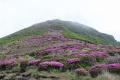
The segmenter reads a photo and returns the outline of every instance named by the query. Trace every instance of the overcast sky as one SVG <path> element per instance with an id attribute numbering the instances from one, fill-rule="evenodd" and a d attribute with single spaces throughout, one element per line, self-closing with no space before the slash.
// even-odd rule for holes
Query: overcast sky
<path id="1" fill-rule="evenodd" d="M 72 21 L 78 22 L 84 24 L 85 24 L 94 28 L 101 32 L 109 34 L 114 35 L 115 39 L 120 41 L 120 4 L 120 0 L 0 0 L 0 37 L 2 37 L 10 34 L 20 30 L 29 26 L 36 23 L 42 22 L 47 20 L 58 19 Z"/>

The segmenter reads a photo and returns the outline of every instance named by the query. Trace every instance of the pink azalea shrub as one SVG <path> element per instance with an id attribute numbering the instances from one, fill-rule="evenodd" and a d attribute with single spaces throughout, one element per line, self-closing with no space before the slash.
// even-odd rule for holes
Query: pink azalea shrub
<path id="1" fill-rule="evenodd" d="M 0 69 L 5 69 L 13 66 L 14 64 L 14 59 L 3 59 L 5 60 L 0 60 Z"/>
<path id="2" fill-rule="evenodd" d="M 120 63 L 114 63 L 112 64 L 108 64 L 108 68 L 109 72 L 116 73 L 120 74 Z"/>
<path id="3" fill-rule="evenodd" d="M 104 57 L 110 56 L 106 53 L 108 52 L 96 51 L 95 55 L 96 54 L 97 55 L 106 56 Z"/>
<path id="4" fill-rule="evenodd" d="M 98 51 L 92 52 L 94 51 L 88 52 L 90 51 L 80 51 L 78 52 L 74 52 L 74 55 L 79 56 L 81 56 L 82 59 L 81 60 L 85 61 L 83 62 L 88 61 L 99 62 L 104 60 L 105 58 L 109 56 L 107 53 L 107 52 Z"/>
<path id="5" fill-rule="evenodd" d="M 87 66 L 91 66 L 94 65 L 95 61 L 96 63 L 96 58 L 94 56 L 90 55 L 84 55 L 86 56 L 82 55 L 80 57 L 80 64 L 83 64 Z"/>
<path id="6" fill-rule="evenodd" d="M 103 72 L 107 70 L 107 65 L 105 64 L 98 64 L 100 65 L 93 66 L 90 68 L 88 69 L 90 70 L 88 70 L 92 77 L 96 77 L 97 75 L 102 73 Z"/>
<path id="7" fill-rule="evenodd" d="M 21 57 L 22 58 L 19 58 L 15 59 L 15 61 L 20 63 L 21 62 L 25 61 L 25 59 Z"/>
<path id="8" fill-rule="evenodd" d="M 114 56 L 110 56 L 105 59 L 105 61 L 107 64 L 120 63 L 120 55 L 116 55 Z"/>
<path id="9" fill-rule="evenodd" d="M 107 52 L 100 51 L 96 51 L 95 53 L 94 51 L 94 55 L 96 59 L 96 62 L 100 62 L 107 58 L 109 56 Z"/>
<path id="10" fill-rule="evenodd" d="M 73 63 L 80 62 L 80 58 L 68 58 L 67 61 L 69 64 Z"/>
<path id="11" fill-rule="evenodd" d="M 80 58 L 80 63 L 82 64 L 89 65 L 87 66 L 92 65 L 93 65 L 94 62 L 96 62 L 96 59 L 94 55 L 87 51 L 80 51 L 78 52 L 74 52 L 75 57 L 76 56 L 79 56 Z"/>
<path id="12" fill-rule="evenodd" d="M 84 76 L 89 74 L 88 71 L 84 70 L 86 69 L 81 68 L 77 68 L 76 70 L 75 68 L 75 72 L 79 75 L 84 75 Z"/>
<path id="13" fill-rule="evenodd" d="M 33 41 L 35 39 L 39 39 L 49 41 L 53 40 L 57 40 L 66 41 L 70 39 L 64 37 L 61 32 L 62 31 L 56 30 L 51 30 L 47 32 L 44 34 L 48 34 L 43 36 L 40 35 L 31 37 L 26 39 L 26 40 Z M 55 32 L 57 34 L 52 34 L 52 32 Z"/>
<path id="14" fill-rule="evenodd" d="M 42 56 L 44 56 L 55 53 L 65 54 L 71 52 L 69 51 L 74 51 L 81 48 L 81 44 L 77 43 L 73 43 L 75 44 L 65 44 L 56 46 L 52 46 L 41 50 L 38 50 L 37 53 Z"/>
<path id="15" fill-rule="evenodd" d="M 29 60 L 28 63 L 30 65 L 32 65 L 40 63 L 40 60 L 39 59 L 35 59 L 33 60 Z"/>
<path id="16" fill-rule="evenodd" d="M 56 68 L 60 68 L 64 67 L 64 64 L 61 63 L 56 61 L 44 61 L 46 62 L 41 62 L 40 65 L 40 69 L 47 69 Z"/>
<path id="17" fill-rule="evenodd" d="M 67 64 L 69 65 L 65 66 L 69 69 L 73 69 L 79 67 L 80 63 L 80 58 L 67 58 Z"/>

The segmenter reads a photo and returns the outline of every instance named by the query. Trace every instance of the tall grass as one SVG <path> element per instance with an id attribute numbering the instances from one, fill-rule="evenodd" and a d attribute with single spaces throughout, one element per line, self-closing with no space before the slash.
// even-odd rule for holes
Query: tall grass
<path id="1" fill-rule="evenodd" d="M 98 76 L 94 79 L 92 80 L 120 80 L 120 77 L 118 75 L 112 74 L 108 72 L 104 72 L 104 73 Z"/>

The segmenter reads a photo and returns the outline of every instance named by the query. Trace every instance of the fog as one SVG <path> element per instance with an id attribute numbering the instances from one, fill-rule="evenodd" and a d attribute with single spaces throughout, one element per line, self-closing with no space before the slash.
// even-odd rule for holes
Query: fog
<path id="1" fill-rule="evenodd" d="M 101 32 L 109 34 L 114 36 L 116 40 L 120 41 L 120 8 L 120 0 L 0 0 L 0 37 L 2 37 L 10 34 L 20 30 L 24 28 L 28 27 L 36 23 L 42 22 L 47 20 L 58 19 L 70 21 L 78 22 L 89 26 L 96 29 Z"/>

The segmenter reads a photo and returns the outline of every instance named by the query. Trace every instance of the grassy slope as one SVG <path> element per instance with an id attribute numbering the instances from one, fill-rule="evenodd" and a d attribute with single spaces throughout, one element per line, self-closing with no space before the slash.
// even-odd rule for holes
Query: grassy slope
<path id="1" fill-rule="evenodd" d="M 15 33 L 8 36 L 4 37 L 0 39 L 0 45 L 5 44 L 16 41 L 24 39 L 25 37 L 37 35 L 44 35 L 42 34 L 48 30 L 48 28 L 59 29 L 63 30 L 63 32 L 64 30 L 63 35 L 70 38 L 73 38 L 85 41 L 87 42 L 99 44 L 99 43 L 106 44 L 110 44 L 117 45 L 117 43 L 112 36 L 101 33 L 100 33 L 97 31 L 91 28 L 84 25 L 79 24 L 77 23 L 64 21 L 54 20 L 52 21 L 48 21 L 41 24 L 37 24 L 32 26 L 32 27 L 27 28 Z"/>

